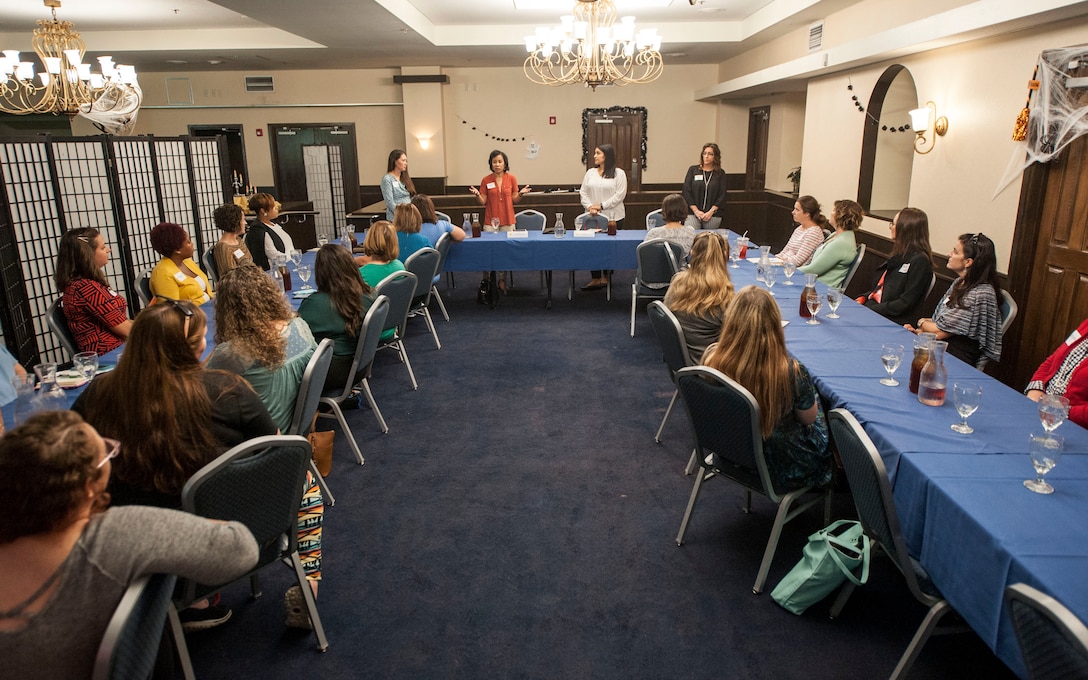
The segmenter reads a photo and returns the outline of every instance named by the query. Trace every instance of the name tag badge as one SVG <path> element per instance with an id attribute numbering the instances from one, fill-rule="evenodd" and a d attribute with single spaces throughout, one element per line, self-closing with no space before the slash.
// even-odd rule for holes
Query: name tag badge
<path id="1" fill-rule="evenodd" d="M 1065 342 L 1066 346 L 1071 346 L 1075 343 L 1082 337 L 1078 330 L 1074 329 L 1072 333 L 1068 337 Z"/>
<path id="2" fill-rule="evenodd" d="M 180 282 L 184 282 L 186 278 L 185 274 L 179 271 L 180 272 L 176 272 L 173 278 L 180 283 Z"/>
<path id="3" fill-rule="evenodd" d="M 238 260 L 242 259 L 245 255 L 244 251 L 240 250 L 242 249 L 238 249 L 233 252 L 233 256 L 234 256 L 236 260 Z"/>
<path id="4" fill-rule="evenodd" d="M 908 273 L 910 265 L 909 263 L 905 263 L 899 268 L 898 272 L 902 274 Z"/>
<path id="5" fill-rule="evenodd" d="M 701 175 L 696 175 L 694 178 L 695 181 L 704 181 L 704 177 Z"/>
<path id="6" fill-rule="evenodd" d="M 493 182 L 491 182 L 486 185 L 486 189 L 492 190 L 491 189 L 496 189 L 496 184 Z"/>

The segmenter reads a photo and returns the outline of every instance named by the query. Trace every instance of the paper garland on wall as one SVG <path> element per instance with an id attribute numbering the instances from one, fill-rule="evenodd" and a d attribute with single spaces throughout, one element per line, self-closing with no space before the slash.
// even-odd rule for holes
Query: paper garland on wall
<path id="1" fill-rule="evenodd" d="M 504 136 L 495 135 L 485 131 L 468 121 L 458 116 L 458 119 L 462 125 L 470 126 L 471 131 L 477 132 L 490 139 L 500 142 L 512 142 L 525 141 L 528 137 L 527 135 L 519 134 Z"/>
<path id="2" fill-rule="evenodd" d="M 848 80 L 847 90 L 851 92 L 851 99 L 858 111 L 864 113 L 866 117 L 866 123 L 875 126 L 879 125 L 881 130 L 892 133 L 912 131 L 909 123 L 898 126 L 890 126 L 886 124 L 881 124 L 879 120 L 866 111 L 865 107 L 861 103 L 857 95 L 852 93 L 854 88 Z"/>

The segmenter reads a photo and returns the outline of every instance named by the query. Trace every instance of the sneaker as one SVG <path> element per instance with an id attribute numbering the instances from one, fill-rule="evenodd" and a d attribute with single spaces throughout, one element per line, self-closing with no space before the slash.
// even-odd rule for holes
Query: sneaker
<path id="1" fill-rule="evenodd" d="M 312 625 L 301 588 L 297 585 L 294 585 L 285 592 L 284 601 L 286 613 L 286 626 L 293 628 L 307 629 L 308 630 L 312 629 Z"/>
<path id="2" fill-rule="evenodd" d="M 227 606 L 212 605 L 201 609 L 187 608 L 178 613 L 183 630 L 187 632 L 203 631 L 221 625 L 231 618 L 232 612 Z"/>

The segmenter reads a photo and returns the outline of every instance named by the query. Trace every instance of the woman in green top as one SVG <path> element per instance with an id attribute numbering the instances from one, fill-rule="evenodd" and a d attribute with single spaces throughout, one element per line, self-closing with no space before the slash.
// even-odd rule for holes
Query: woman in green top
<path id="1" fill-rule="evenodd" d="M 818 280 L 830 287 L 837 287 L 841 285 L 851 264 L 856 256 L 857 247 L 854 232 L 861 224 L 864 213 L 860 205 L 854 201 L 846 199 L 835 201 L 830 217 L 830 223 L 835 229 L 834 233 L 823 242 L 815 251 L 809 264 L 798 269 L 805 273 L 814 273 L 818 275 Z"/>
<path id="2" fill-rule="evenodd" d="M 315 260 L 315 280 L 318 292 L 305 299 L 300 306 L 299 314 L 308 324 L 316 340 L 328 338 L 334 340 L 334 355 L 325 384 L 325 389 L 342 389 L 348 376 L 354 356 L 362 321 L 373 300 L 372 289 L 362 278 L 349 253 L 341 246 L 327 243 L 317 252 Z"/>
<path id="3" fill-rule="evenodd" d="M 366 234 L 363 245 L 363 255 L 355 258 L 355 263 L 361 265 L 359 270 L 365 283 L 372 288 L 392 273 L 405 270 L 404 264 L 398 259 L 399 248 L 396 230 L 390 221 L 380 220 L 373 224 Z M 391 340 L 394 336 L 396 330 L 391 328 L 381 335 L 381 340 Z"/>

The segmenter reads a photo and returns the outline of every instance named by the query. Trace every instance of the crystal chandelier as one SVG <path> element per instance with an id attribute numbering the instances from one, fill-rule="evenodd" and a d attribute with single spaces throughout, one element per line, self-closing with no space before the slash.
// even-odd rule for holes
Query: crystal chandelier
<path id="1" fill-rule="evenodd" d="M 60 0 L 44 0 L 44 5 L 52 10 L 52 20 L 38 20 L 33 33 L 32 45 L 44 68 L 35 82 L 35 67 L 33 62 L 22 60 L 18 50 L 3 50 L 0 64 L 0 112 L 18 115 L 46 113 L 75 115 L 81 113 L 108 111 L 121 105 L 130 105 L 134 96 L 140 100 L 135 68 L 127 65 L 115 65 L 109 56 L 97 57 L 101 73 L 92 73 L 90 64 L 82 63 L 86 47 L 71 21 L 58 21 L 55 10 L 62 5 Z"/>
<path id="2" fill-rule="evenodd" d="M 654 29 L 644 29 L 636 33 L 634 16 L 624 16 L 617 21 L 617 13 L 613 0 L 576 0 L 572 15 L 561 17 L 562 25 L 554 28 L 537 28 L 535 34 L 524 39 L 529 54 L 524 64 L 525 75 L 534 83 L 555 86 L 580 83 L 593 89 L 600 85 L 619 85 L 648 83 L 659 77 L 664 69 L 660 52 L 661 38 Z"/>

